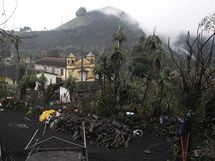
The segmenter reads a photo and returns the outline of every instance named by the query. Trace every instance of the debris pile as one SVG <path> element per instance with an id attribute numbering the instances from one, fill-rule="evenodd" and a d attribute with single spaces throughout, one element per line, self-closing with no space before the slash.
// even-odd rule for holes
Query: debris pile
<path id="1" fill-rule="evenodd" d="M 85 123 L 86 135 L 87 139 L 91 141 L 96 142 L 98 146 L 103 146 L 107 148 L 127 147 L 132 135 L 132 129 L 128 126 L 122 123 L 115 120 L 116 119 L 109 120 L 111 119 L 103 119 L 95 117 L 90 116 L 84 117 L 85 116 L 70 115 L 66 115 L 58 119 L 58 121 L 55 125 L 55 129 L 60 132 L 65 132 L 70 134 L 72 138 L 73 142 L 74 141 L 83 137 L 82 128 L 83 121 Z"/>

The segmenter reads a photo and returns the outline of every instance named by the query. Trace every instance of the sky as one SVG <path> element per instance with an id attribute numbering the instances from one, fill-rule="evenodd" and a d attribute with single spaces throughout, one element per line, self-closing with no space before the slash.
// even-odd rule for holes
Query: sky
<path id="1" fill-rule="evenodd" d="M 32 30 L 48 30 L 53 29 L 70 20 L 75 18 L 75 13 L 79 7 L 85 7 L 89 11 L 91 10 L 103 8 L 108 6 L 117 8 L 124 11 L 137 20 L 140 24 L 144 31 L 148 33 L 152 32 L 156 27 L 156 32 L 164 34 L 169 35 L 186 31 L 196 31 L 197 26 L 201 19 L 210 14 L 215 12 L 215 0 L 0 0 L 0 24 L 11 15 L 15 7 L 17 8 L 14 13 L 7 23 L 0 26 L 0 28 L 18 30 L 20 27 L 27 26 L 31 27 Z"/>

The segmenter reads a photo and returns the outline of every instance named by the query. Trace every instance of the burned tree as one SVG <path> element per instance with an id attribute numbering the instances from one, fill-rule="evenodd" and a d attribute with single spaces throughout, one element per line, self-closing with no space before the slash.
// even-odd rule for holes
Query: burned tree
<path id="1" fill-rule="evenodd" d="M 27 39 L 21 36 L 16 35 L 12 33 L 9 33 L 2 29 L 0 29 L 0 33 L 3 37 L 7 39 L 14 45 L 17 55 L 18 62 L 20 62 L 20 53 L 19 49 L 20 43 L 24 40 L 22 39 Z"/>
<path id="2" fill-rule="evenodd" d="M 184 61 L 179 62 L 174 56 L 173 50 L 171 49 L 170 44 L 170 39 L 168 42 L 168 47 L 171 54 L 172 59 L 179 73 L 179 75 L 181 82 L 180 88 L 181 92 L 177 91 L 179 94 L 180 92 L 179 103 L 180 103 L 186 108 L 191 109 L 195 111 L 204 104 L 202 104 L 207 92 L 212 88 L 214 87 L 215 68 L 212 63 L 213 58 L 214 46 L 215 32 L 211 35 L 205 39 L 202 34 L 201 32 L 200 34 L 198 29 L 196 38 L 192 41 L 191 42 L 190 34 L 188 31 L 186 43 L 188 47 L 189 51 L 188 52 L 187 59 Z"/>

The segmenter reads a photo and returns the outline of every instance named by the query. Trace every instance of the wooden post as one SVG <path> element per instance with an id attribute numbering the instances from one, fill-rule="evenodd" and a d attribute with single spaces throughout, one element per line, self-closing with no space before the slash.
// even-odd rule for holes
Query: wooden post
<path id="1" fill-rule="evenodd" d="M 189 147 L 190 137 L 190 133 L 189 131 L 187 137 L 186 141 L 185 154 L 185 161 L 187 161 L 187 156 Z"/>
<path id="2" fill-rule="evenodd" d="M 81 46 L 81 85 L 83 82 L 83 46 Z"/>
<path id="3" fill-rule="evenodd" d="M 0 146 L 0 161 L 2 161 L 2 156 L 1 145 Z"/>
<path id="4" fill-rule="evenodd" d="M 193 119 L 192 115 L 192 111 L 189 111 L 188 115 L 187 113 L 188 119 L 188 124 L 187 122 L 188 126 L 188 130 L 186 142 L 185 153 L 185 161 L 187 161 L 187 155 L 188 153 L 191 140 L 192 125 Z"/>
<path id="5" fill-rule="evenodd" d="M 82 114 L 83 110 L 83 104 L 84 106 L 83 100 L 84 102 L 83 98 L 84 92 L 83 91 L 84 87 L 83 86 L 83 80 L 84 82 L 83 78 L 84 72 L 83 60 L 84 56 L 83 55 L 83 51 L 84 47 L 82 45 L 81 48 L 81 79 L 80 88 L 81 94 L 80 92 L 81 96 L 81 108 L 79 109 Z"/>
<path id="6" fill-rule="evenodd" d="M 43 132 L 43 137 L 45 134 L 47 125 L 45 121 Z"/>
<path id="7" fill-rule="evenodd" d="M 36 143 L 40 140 L 38 139 L 36 139 L 36 141 L 31 150 L 28 154 L 27 158 L 30 157 L 34 150 L 36 145 L 38 144 Z"/>
<path id="8" fill-rule="evenodd" d="M 25 148 L 26 151 L 27 149 L 36 135 L 37 134 L 39 130 L 37 129 L 34 134 Z M 1 160 L 0 159 L 0 161 L 1 161 Z"/>
<path id="9" fill-rule="evenodd" d="M 180 137 L 181 143 L 181 153 L 182 161 L 185 161 L 184 146 L 183 137 L 182 136 Z"/>
<path id="10" fill-rule="evenodd" d="M 85 122 L 82 123 L 83 131 L 83 137 L 84 141 L 85 155 L 85 161 L 88 161 L 88 155 L 87 146 L 86 139 L 85 126 Z"/>

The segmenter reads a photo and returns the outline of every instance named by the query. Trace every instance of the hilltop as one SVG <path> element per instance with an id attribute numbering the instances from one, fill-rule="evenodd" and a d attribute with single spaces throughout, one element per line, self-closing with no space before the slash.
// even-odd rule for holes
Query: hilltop
<path id="1" fill-rule="evenodd" d="M 111 47 L 112 43 L 112 37 L 113 33 L 117 31 L 119 25 L 123 27 L 125 31 L 128 36 L 128 40 L 125 47 L 130 48 L 139 38 L 139 37 L 145 34 L 139 26 L 138 22 L 124 12 L 118 9 L 108 7 L 106 8 L 90 11 L 88 11 L 84 8 L 80 8 L 76 13 L 76 18 L 69 21 L 53 30 L 47 31 L 35 31 L 23 33 L 26 36 L 37 35 L 32 38 L 26 40 L 22 43 L 21 48 L 22 53 L 27 54 L 36 55 L 44 53 L 47 53 L 51 50 L 56 52 L 65 54 L 71 51 L 81 53 L 81 46 L 84 46 L 84 52 L 86 53 L 90 51 L 98 52 L 103 47 Z"/>

